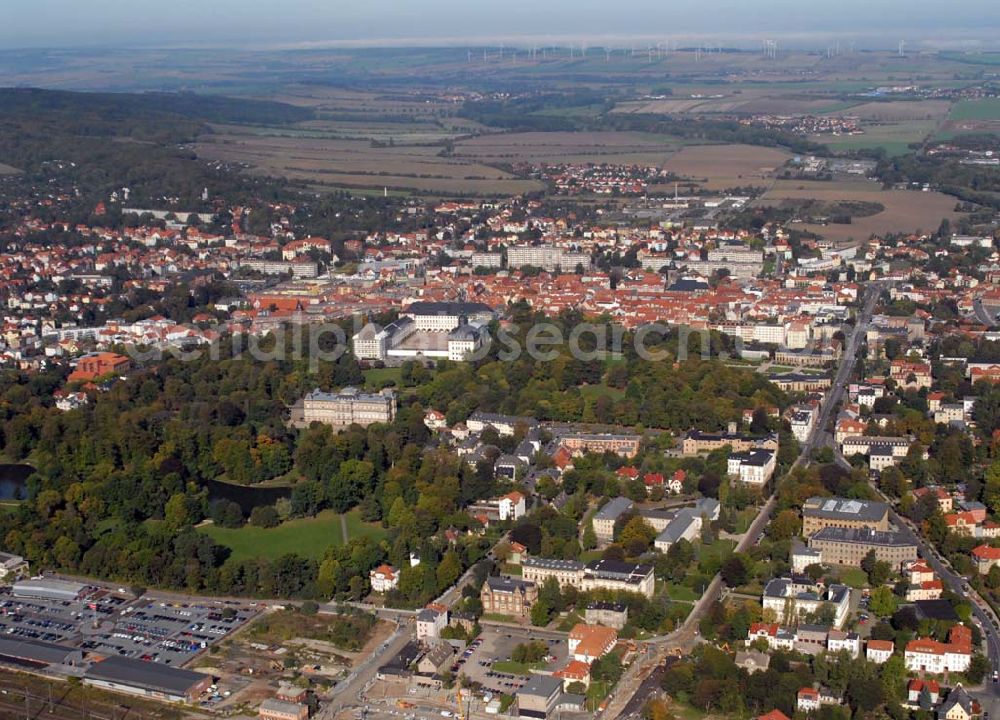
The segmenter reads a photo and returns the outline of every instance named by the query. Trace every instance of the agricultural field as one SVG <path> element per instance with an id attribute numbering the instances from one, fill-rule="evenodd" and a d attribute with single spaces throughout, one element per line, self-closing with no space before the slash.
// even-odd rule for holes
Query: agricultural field
<path id="1" fill-rule="evenodd" d="M 596 132 L 527 132 L 484 135 L 463 140 L 455 144 L 455 155 L 473 161 L 492 164 L 534 163 L 596 163 L 662 165 L 671 154 L 684 145 L 684 141 L 665 136 L 633 132 L 600 131 Z"/>
<path id="2" fill-rule="evenodd" d="M 835 115 L 847 115 L 858 118 L 864 121 L 879 122 L 890 122 L 932 120 L 941 120 L 947 116 L 951 107 L 951 102 L 947 100 L 918 100 L 914 101 L 890 101 L 868 102 L 852 106 L 845 110 L 828 113 Z"/>
<path id="3" fill-rule="evenodd" d="M 890 155 L 901 155 L 910 151 L 909 144 L 922 142 L 936 131 L 939 122 L 932 120 L 910 120 L 906 121 L 863 124 L 864 134 L 835 136 L 827 135 L 815 135 L 810 137 L 811 140 L 825 144 L 835 151 L 840 151 L 883 148 Z"/>
<path id="4" fill-rule="evenodd" d="M 717 190 L 739 186 L 770 184 L 773 172 L 791 158 L 791 154 L 778 149 L 746 145 L 703 145 L 685 147 L 669 158 L 665 165 L 666 169 L 680 176 L 697 181 L 705 188 Z"/>
<path id="5" fill-rule="evenodd" d="M 1000 121 L 1000 98 L 986 98 L 974 100 L 962 100 L 955 104 L 950 113 L 949 119 L 959 121 Z"/>
<path id="6" fill-rule="evenodd" d="M 363 522 L 357 510 L 341 515 L 327 509 L 314 517 L 289 520 L 274 528 L 261 528 L 248 525 L 235 529 L 225 528 L 209 524 L 200 527 L 199 531 L 211 537 L 215 542 L 229 548 L 235 561 L 260 557 L 275 558 L 293 552 L 306 557 L 320 559 L 329 545 L 344 545 L 346 528 L 347 539 L 364 536 L 378 540 L 386 535 L 382 526 Z"/>
<path id="7" fill-rule="evenodd" d="M 824 202 L 854 202 L 877 203 L 885 207 L 882 211 L 866 217 L 855 217 L 851 224 L 816 225 L 804 223 L 793 225 L 797 229 L 810 231 L 841 244 L 863 241 L 873 235 L 921 230 L 935 231 L 944 217 L 955 223 L 960 214 L 954 212 L 955 199 L 942 193 L 899 190 L 883 190 L 878 183 L 858 181 L 815 183 L 780 180 L 757 201 L 757 205 L 777 205 L 785 199 L 811 199 Z"/>
<path id="8" fill-rule="evenodd" d="M 517 178 L 507 172 L 462 157 L 440 157 L 442 147 L 434 145 L 406 145 L 394 142 L 376 143 L 371 141 L 332 138 L 267 136 L 230 127 L 202 137 L 196 148 L 200 158 L 243 164 L 253 173 L 283 177 L 319 186 L 407 190 L 460 195 L 496 194 L 511 195 L 542 188 L 541 183 Z"/>

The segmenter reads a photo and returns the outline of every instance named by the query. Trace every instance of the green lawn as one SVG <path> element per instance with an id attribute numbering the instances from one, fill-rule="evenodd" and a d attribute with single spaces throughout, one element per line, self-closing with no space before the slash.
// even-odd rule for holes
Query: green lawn
<path id="1" fill-rule="evenodd" d="M 674 583 L 666 583 L 666 591 L 669 598 L 674 601 L 684 602 L 688 602 L 692 603 L 698 600 L 699 594 L 692 589 L 686 586 Z"/>
<path id="2" fill-rule="evenodd" d="M 398 387 L 401 383 L 401 368 L 375 368 L 364 371 L 365 383 L 366 387 L 377 390 L 388 386 L 393 383 Z"/>
<path id="3" fill-rule="evenodd" d="M 901 155 L 911 151 L 907 144 L 921 142 L 936 129 L 937 123 L 931 120 L 907 120 L 865 125 L 863 135 L 826 136 L 812 136 L 813 139 L 828 145 L 831 149 L 840 151 L 882 148 L 891 156 Z"/>
<path id="4" fill-rule="evenodd" d="M 231 557 L 236 560 L 250 559 L 258 557 L 276 558 L 289 553 L 293 553 L 312 558 L 321 558 L 328 546 L 344 544 L 340 515 L 327 509 L 315 517 L 290 520 L 274 528 L 264 529 L 247 525 L 237 530 L 208 525 L 198 529 L 218 543 L 227 547 L 232 551 Z M 387 532 L 380 526 L 362 522 L 357 509 L 346 514 L 348 538 L 366 536 L 377 540 L 383 538 Z"/>
<path id="5" fill-rule="evenodd" d="M 868 585 L 868 579 L 866 573 L 859 568 L 848 567 L 838 568 L 838 575 L 840 582 L 853 588 L 861 588 Z"/>
<path id="6" fill-rule="evenodd" d="M 758 511 L 756 508 L 747 508 L 739 512 L 735 521 L 735 534 L 742 534 L 747 532 L 754 519 L 757 517 Z"/>
<path id="7" fill-rule="evenodd" d="M 733 540 L 718 539 L 710 545 L 697 544 L 696 547 L 699 560 L 714 557 L 724 560 L 728 558 L 737 544 Z"/>
<path id="8" fill-rule="evenodd" d="M 961 100 L 953 106 L 949 116 L 951 120 L 1000 120 L 1000 98 L 984 98 L 973 100 Z"/>

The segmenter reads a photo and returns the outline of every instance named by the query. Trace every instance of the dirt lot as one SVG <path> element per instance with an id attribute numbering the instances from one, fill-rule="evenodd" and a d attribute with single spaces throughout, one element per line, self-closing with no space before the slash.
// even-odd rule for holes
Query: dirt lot
<path id="1" fill-rule="evenodd" d="M 744 145 L 703 145 L 683 148 L 671 157 L 665 165 L 667 169 L 684 177 L 702 181 L 703 186 L 710 189 L 723 189 L 728 187 L 767 184 L 772 173 L 791 157 L 788 153 L 776 149 Z"/>
<path id="2" fill-rule="evenodd" d="M 880 203 L 885 207 L 884 211 L 868 217 L 855 218 L 850 225 L 820 225 L 798 224 L 796 228 L 811 231 L 840 243 L 866 240 L 871 234 L 880 235 L 893 232 L 935 231 L 944 217 L 954 221 L 960 216 L 953 211 L 956 202 L 954 198 L 940 193 L 897 190 L 884 191 L 878 184 L 857 181 L 826 183 L 806 183 L 795 181 L 779 181 L 757 203 L 762 204 L 776 203 L 786 198 L 810 198 L 828 202 L 843 201 L 860 201 Z"/>

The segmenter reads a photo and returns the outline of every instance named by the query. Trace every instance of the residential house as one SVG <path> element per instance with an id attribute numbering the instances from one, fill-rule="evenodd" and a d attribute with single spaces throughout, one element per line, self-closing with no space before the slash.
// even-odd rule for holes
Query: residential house
<path id="1" fill-rule="evenodd" d="M 881 664 L 887 661 L 891 657 L 894 652 L 894 643 L 889 640 L 882 640 L 872 639 L 867 641 L 866 646 L 866 659 L 870 662 L 877 664 Z"/>
<path id="2" fill-rule="evenodd" d="M 968 669 L 972 655 L 972 634 L 968 627 L 960 624 L 951 628 L 947 642 L 942 643 L 931 638 L 917 638 L 907 643 L 904 655 L 904 661 L 907 669 L 912 672 L 924 672 L 934 674 L 941 674 L 947 672 L 963 672 Z"/>
<path id="3" fill-rule="evenodd" d="M 802 687 L 797 694 L 796 710 L 807 713 L 820 709 L 819 693 L 816 689 L 809 687 Z"/>
<path id="4" fill-rule="evenodd" d="M 448 612 L 447 607 L 439 605 L 429 605 L 418 612 L 416 619 L 416 636 L 418 640 L 425 641 L 429 639 L 435 639 L 440 637 L 440 633 L 448 623 Z"/>
<path id="5" fill-rule="evenodd" d="M 399 577 L 398 572 L 392 565 L 384 564 L 370 571 L 369 575 L 372 591 L 378 593 L 385 593 L 398 587 Z"/>

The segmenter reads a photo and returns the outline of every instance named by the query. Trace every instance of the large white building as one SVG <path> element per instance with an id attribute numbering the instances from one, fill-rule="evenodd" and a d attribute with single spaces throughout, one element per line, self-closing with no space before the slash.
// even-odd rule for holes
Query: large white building
<path id="1" fill-rule="evenodd" d="M 850 589 L 843 585 L 832 584 L 825 588 L 804 584 L 794 578 L 781 577 L 770 580 L 764 589 L 762 601 L 764 613 L 773 612 L 775 623 L 791 623 L 805 620 L 811 615 L 815 615 L 828 607 L 832 618 L 833 628 L 840 628 L 846 620 L 850 607 Z"/>
<path id="2" fill-rule="evenodd" d="M 762 449 L 755 449 L 746 452 L 729 454 L 727 465 L 727 471 L 730 476 L 745 484 L 756 486 L 762 486 L 772 477 L 776 467 L 776 453 L 770 450 Z"/>
<path id="3" fill-rule="evenodd" d="M 917 638 L 907 643 L 904 655 L 905 665 L 908 671 L 938 674 L 946 672 L 964 672 L 970 666 L 972 654 L 972 634 L 969 628 L 961 624 L 953 627 L 949 630 L 948 642 L 944 643 L 930 638 Z"/>
<path id="4" fill-rule="evenodd" d="M 397 320 L 383 328 L 373 323 L 368 324 L 352 337 L 355 356 L 360 359 L 383 360 L 390 358 L 447 358 L 454 361 L 461 361 L 481 347 L 485 337 L 484 327 L 493 319 L 495 313 L 487 306 L 480 303 L 452 302 L 415 302 L 405 309 Z"/>
<path id="5" fill-rule="evenodd" d="M 635 564 L 610 560 L 598 560 L 585 564 L 579 561 L 528 557 L 522 561 L 522 579 L 540 586 L 550 577 L 554 578 L 561 587 L 572 586 L 581 591 L 606 590 L 617 592 L 623 591 L 644 594 L 648 599 L 653 597 L 655 583 L 652 565 Z"/>
<path id="6" fill-rule="evenodd" d="M 816 411 L 811 408 L 801 407 L 794 410 L 790 419 L 791 428 L 793 436 L 801 443 L 807 442 L 810 434 L 816 422 Z"/>
<path id="7" fill-rule="evenodd" d="M 528 266 L 541 268 L 550 271 L 560 269 L 565 272 L 573 272 L 577 266 L 582 266 L 585 270 L 591 267 L 591 258 L 587 253 L 569 251 L 559 247 L 548 245 L 540 246 L 514 246 L 507 249 L 507 265 L 511 268 L 515 268 Z"/>
<path id="8" fill-rule="evenodd" d="M 394 419 L 396 410 L 396 396 L 394 391 L 386 389 L 377 394 L 363 393 L 352 387 L 347 387 L 336 393 L 321 392 L 318 388 L 306 395 L 303 401 L 303 419 L 305 423 L 320 422 L 335 426 L 348 426 L 354 424 L 365 426 L 375 423 L 390 423 Z"/>

